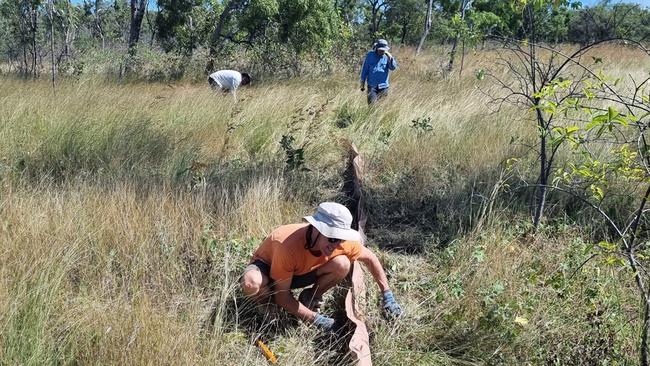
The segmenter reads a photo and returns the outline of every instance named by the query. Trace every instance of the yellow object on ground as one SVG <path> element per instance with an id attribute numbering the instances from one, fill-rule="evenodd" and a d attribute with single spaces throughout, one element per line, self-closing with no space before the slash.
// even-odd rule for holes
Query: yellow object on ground
<path id="1" fill-rule="evenodd" d="M 277 358 L 273 353 L 268 346 L 259 339 L 256 342 L 269 362 L 273 364 L 277 364 Z"/>

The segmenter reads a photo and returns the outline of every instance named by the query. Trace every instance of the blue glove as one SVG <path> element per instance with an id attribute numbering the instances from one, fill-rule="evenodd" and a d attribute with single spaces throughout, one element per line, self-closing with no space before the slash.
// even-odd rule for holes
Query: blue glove
<path id="1" fill-rule="evenodd" d="M 327 331 L 333 331 L 334 329 L 335 321 L 334 319 L 317 313 L 313 321 L 313 324 L 320 329 Z"/>
<path id="2" fill-rule="evenodd" d="M 395 299 L 392 291 L 388 290 L 383 293 L 383 304 L 384 316 L 388 319 L 396 319 L 402 315 L 402 309 Z"/>

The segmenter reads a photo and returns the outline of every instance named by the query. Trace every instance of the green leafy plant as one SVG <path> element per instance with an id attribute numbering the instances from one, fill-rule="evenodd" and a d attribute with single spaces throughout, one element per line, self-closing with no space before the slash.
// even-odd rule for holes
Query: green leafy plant
<path id="1" fill-rule="evenodd" d="M 420 117 L 422 118 L 417 118 L 411 121 L 411 128 L 412 128 L 416 131 L 418 136 L 420 136 L 433 130 L 433 126 L 431 123 L 431 117 Z"/>
<path id="2" fill-rule="evenodd" d="M 632 273 L 643 304 L 643 321 L 640 345 L 640 364 L 647 366 L 650 362 L 649 338 L 650 330 L 650 278 L 647 274 L 646 268 L 650 263 L 645 255 L 646 244 L 640 237 L 643 230 L 647 230 L 647 203 L 650 196 L 650 157 L 646 135 L 650 122 L 650 111 L 642 95 L 646 94 L 645 83 L 638 84 L 632 79 L 632 84 L 636 86 L 631 95 L 616 89 L 618 79 L 606 77 L 603 72 L 590 72 L 590 78 L 584 82 L 584 100 L 580 101 L 580 111 L 586 115 L 586 124 L 555 129 L 556 139 L 572 142 L 573 158 L 559 169 L 553 182 L 553 187 L 576 197 L 595 210 L 606 222 L 614 235 L 614 240 L 603 239 L 593 247 L 604 266 L 628 267 Z M 609 197 L 619 197 L 622 193 L 633 197 L 628 215 L 611 215 L 605 205 Z M 603 108 L 600 104 L 589 104 L 589 101 L 600 101 L 607 100 L 610 105 Z M 599 146 L 597 153 L 593 146 Z"/>
<path id="3" fill-rule="evenodd" d="M 280 144 L 285 153 L 286 158 L 285 161 L 285 166 L 287 170 L 298 171 L 310 171 L 305 165 L 304 150 L 302 147 L 298 148 L 294 147 L 295 137 L 290 135 L 283 135 Z"/>

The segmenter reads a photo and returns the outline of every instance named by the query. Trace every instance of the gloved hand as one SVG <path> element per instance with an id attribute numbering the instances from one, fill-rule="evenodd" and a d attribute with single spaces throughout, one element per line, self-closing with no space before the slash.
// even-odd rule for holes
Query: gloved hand
<path id="1" fill-rule="evenodd" d="M 335 320 L 332 318 L 316 313 L 316 315 L 313 321 L 313 324 L 317 327 L 322 330 L 329 331 L 333 331 L 334 329 L 335 324 Z"/>
<path id="2" fill-rule="evenodd" d="M 385 317 L 390 320 L 398 318 L 402 315 L 402 309 L 395 299 L 392 291 L 388 290 L 383 293 L 383 309 Z"/>
<path id="3" fill-rule="evenodd" d="M 365 89 L 365 82 L 361 82 L 360 89 L 362 91 L 366 90 Z"/>

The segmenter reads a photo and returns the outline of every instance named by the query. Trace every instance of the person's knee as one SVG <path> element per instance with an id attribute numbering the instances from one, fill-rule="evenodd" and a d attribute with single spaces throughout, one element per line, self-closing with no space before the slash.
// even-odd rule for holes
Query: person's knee
<path id="1" fill-rule="evenodd" d="M 351 265 L 351 263 L 348 257 L 343 255 L 341 255 L 332 259 L 332 272 L 336 273 L 339 277 L 345 277 L 348 273 L 350 269 Z"/>
<path id="2" fill-rule="evenodd" d="M 262 286 L 262 279 L 260 274 L 252 270 L 248 270 L 244 275 L 241 280 L 241 288 L 244 294 L 248 296 L 252 296 L 258 294 Z"/>

